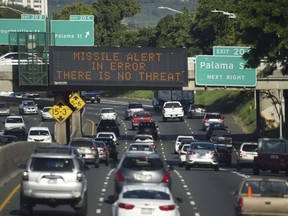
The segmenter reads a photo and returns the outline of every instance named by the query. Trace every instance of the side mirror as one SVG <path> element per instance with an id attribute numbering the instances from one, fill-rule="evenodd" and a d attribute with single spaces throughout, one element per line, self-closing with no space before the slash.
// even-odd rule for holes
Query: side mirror
<path id="1" fill-rule="evenodd" d="M 98 126 L 98 123 L 96 123 L 95 126 Z"/>

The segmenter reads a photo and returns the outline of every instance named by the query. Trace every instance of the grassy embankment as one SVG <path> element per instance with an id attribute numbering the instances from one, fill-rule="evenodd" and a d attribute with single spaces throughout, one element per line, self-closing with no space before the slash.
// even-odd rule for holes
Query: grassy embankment
<path id="1" fill-rule="evenodd" d="M 245 132 L 249 133 L 253 133 L 256 128 L 256 111 L 254 108 L 254 101 L 253 92 L 245 91 L 220 90 L 219 90 L 213 90 L 209 91 L 197 91 L 195 94 L 195 103 L 200 103 L 205 105 L 212 110 L 218 111 L 224 114 L 232 114 L 238 124 L 242 127 Z M 153 98 L 153 93 L 149 90 L 144 90 L 142 91 L 137 91 L 107 92 L 104 95 L 108 96 L 130 98 L 149 99 L 149 100 Z"/>

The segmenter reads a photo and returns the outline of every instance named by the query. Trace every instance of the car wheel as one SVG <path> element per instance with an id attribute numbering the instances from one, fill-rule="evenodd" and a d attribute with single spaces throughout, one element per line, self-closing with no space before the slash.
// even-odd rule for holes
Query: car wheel
<path id="1" fill-rule="evenodd" d="M 21 215 L 26 216 L 32 216 L 33 214 L 33 206 L 30 204 L 29 203 L 28 197 L 27 199 L 22 193 L 21 191 L 20 198 L 20 215 L 23 216 Z"/>
<path id="2" fill-rule="evenodd" d="M 179 162 L 178 165 L 178 167 L 183 167 L 183 163 Z"/>
<path id="3" fill-rule="evenodd" d="M 163 117 L 162 116 L 162 121 L 165 122 L 167 121 L 167 118 Z"/>
<path id="4" fill-rule="evenodd" d="M 188 170 L 190 170 L 190 166 L 188 166 L 186 165 L 185 169 Z"/>
<path id="5" fill-rule="evenodd" d="M 255 165 L 253 165 L 253 175 L 259 175 L 260 173 L 260 172 L 259 168 Z"/>
<path id="6" fill-rule="evenodd" d="M 179 118 L 181 122 L 184 122 L 184 117 L 181 117 Z"/>
<path id="7" fill-rule="evenodd" d="M 214 167 L 215 172 L 216 171 L 219 171 L 219 166 L 218 165 Z"/>
<path id="8" fill-rule="evenodd" d="M 96 160 L 94 164 L 95 169 L 96 168 L 99 168 L 99 160 Z"/>
<path id="9" fill-rule="evenodd" d="M 132 130 L 135 130 L 135 126 L 133 124 L 132 126 Z"/>
<path id="10" fill-rule="evenodd" d="M 107 160 L 105 162 L 105 166 L 109 166 L 109 158 L 107 158 Z"/>
<path id="11" fill-rule="evenodd" d="M 241 164 L 237 163 L 236 166 L 237 171 L 238 170 L 242 170 L 242 168 Z"/>
<path id="12" fill-rule="evenodd" d="M 88 207 L 87 202 L 88 204 L 87 199 L 87 192 L 85 192 L 83 199 L 77 203 L 76 207 L 75 208 L 76 216 L 86 216 L 87 212 L 87 205 Z"/>
<path id="13" fill-rule="evenodd" d="M 285 176 L 288 176 L 288 167 L 286 167 L 285 172 Z"/>

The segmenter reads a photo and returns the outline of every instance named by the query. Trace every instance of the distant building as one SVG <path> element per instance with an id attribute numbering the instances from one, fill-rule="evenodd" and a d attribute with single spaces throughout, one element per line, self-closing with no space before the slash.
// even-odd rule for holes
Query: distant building
<path id="1" fill-rule="evenodd" d="M 1 3 L 5 5 L 11 4 L 20 5 L 24 7 L 27 7 L 33 9 L 38 12 L 38 13 L 43 15 L 48 16 L 48 0 L 0 0 Z"/>

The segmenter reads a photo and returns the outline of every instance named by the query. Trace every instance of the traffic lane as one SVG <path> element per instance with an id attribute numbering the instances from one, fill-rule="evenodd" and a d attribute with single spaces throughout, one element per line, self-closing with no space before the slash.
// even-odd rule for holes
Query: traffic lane
<path id="1" fill-rule="evenodd" d="M 215 171 L 210 168 L 193 168 L 192 167 L 190 171 L 186 171 L 185 168 L 178 168 L 177 171 L 181 174 L 191 193 L 191 199 L 194 203 L 194 205 L 197 209 L 198 213 L 202 216 L 227 215 L 234 215 L 234 198 L 233 193 L 239 186 L 240 182 L 243 177 L 228 171 Z"/>

